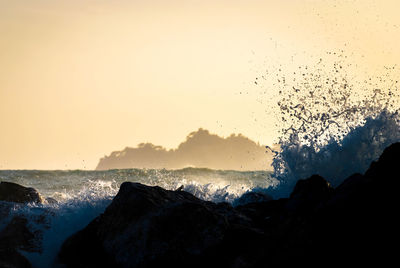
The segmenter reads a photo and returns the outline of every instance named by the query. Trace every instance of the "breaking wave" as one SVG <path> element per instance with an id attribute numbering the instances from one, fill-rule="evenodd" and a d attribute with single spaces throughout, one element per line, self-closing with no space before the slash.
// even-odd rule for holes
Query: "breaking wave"
<path id="1" fill-rule="evenodd" d="M 278 82 L 274 86 L 280 91 L 276 102 L 280 110 L 275 114 L 280 118 L 281 126 L 279 141 L 279 150 L 275 151 L 275 157 L 273 161 L 274 173 L 273 177 L 279 181 L 278 186 L 270 188 L 268 192 L 275 197 L 288 196 L 299 179 L 303 179 L 315 174 L 323 175 L 334 187 L 338 185 L 346 178 L 354 173 L 364 173 L 372 161 L 376 160 L 386 147 L 395 142 L 400 141 L 400 100 L 399 83 L 394 77 L 398 74 L 396 67 L 386 68 L 383 75 L 361 80 L 354 78 L 350 78 L 347 70 L 352 64 L 346 64 L 343 55 L 339 55 L 340 60 L 332 60 L 325 64 L 321 58 L 315 66 L 302 66 L 294 73 L 286 72 L 281 69 L 276 74 Z"/>
<path id="2" fill-rule="evenodd" d="M 343 60 L 325 64 L 321 59 L 314 67 L 301 66 L 297 72 L 291 72 L 276 68 L 276 74 L 268 74 L 276 77 L 277 82 L 273 84 L 273 92 L 279 92 L 276 102 L 279 108 L 276 116 L 280 118 L 281 130 L 279 137 L 279 145 L 273 162 L 274 172 L 252 171 L 243 172 L 190 168 L 179 170 L 134 169 L 99 171 L 38 171 L 22 170 L 0 171 L 0 179 L 35 188 L 46 197 L 50 197 L 58 201 L 41 205 L 22 205 L 0 202 L 0 231 L 15 217 L 22 216 L 29 220 L 29 227 L 35 235 L 37 248 L 21 251 L 30 261 L 34 267 L 53 267 L 55 259 L 61 245 L 70 235 L 83 228 L 92 220 L 104 211 L 118 191 L 121 184 L 126 181 L 137 182 L 152 186 L 156 185 L 172 191 L 180 187 L 201 199 L 217 202 L 228 202 L 239 206 L 246 198 L 239 199 L 242 195 L 253 191 L 258 193 L 270 195 L 275 198 L 288 196 L 297 181 L 315 174 L 320 174 L 336 186 L 353 173 L 363 173 L 389 144 L 400 141 L 400 94 L 398 88 L 398 81 L 392 78 L 392 71 L 385 74 L 359 82 L 349 79 Z M 254 196 L 248 195 L 249 200 L 253 200 Z"/>
<path id="3" fill-rule="evenodd" d="M 268 172 L 259 171 L 247 172 L 189 168 L 180 170 L 145 170 L 141 169 L 96 171 L 48 171 L 22 170 L 0 171 L 0 179 L 17 183 L 37 189 L 44 197 L 50 197 L 58 201 L 57 203 L 35 204 L 22 205 L 14 203 L 0 202 L 0 231 L 13 219 L 18 216 L 28 219 L 30 232 L 35 234 L 34 248 L 26 249 L 21 249 L 21 253 L 27 257 L 34 267 L 53 267 L 58 252 L 65 239 L 84 227 L 91 221 L 105 210 L 117 193 L 121 184 L 126 181 L 138 182 L 148 185 L 156 185 L 173 191 L 183 185 L 185 191 L 189 192 L 201 199 L 217 202 L 231 202 L 246 192 L 256 187 L 266 188 L 274 181 Z"/>

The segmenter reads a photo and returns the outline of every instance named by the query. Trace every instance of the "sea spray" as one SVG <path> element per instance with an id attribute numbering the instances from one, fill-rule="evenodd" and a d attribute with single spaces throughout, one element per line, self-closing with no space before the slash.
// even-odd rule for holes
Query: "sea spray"
<path id="1" fill-rule="evenodd" d="M 340 142 L 332 139 L 322 146 L 317 148 L 307 145 L 299 143 L 284 143 L 281 150 L 273 162 L 276 169 L 275 176 L 280 179 L 279 191 L 281 195 L 285 195 L 289 194 L 297 180 L 306 178 L 314 174 L 319 174 L 328 180 L 333 186 L 337 186 L 346 178 L 355 173 L 364 173 L 373 161 L 377 159 L 384 149 L 393 143 L 400 141 L 400 126 L 397 113 L 388 113 L 384 111 L 376 117 L 368 117 L 363 125 L 353 128 Z"/>
<path id="2" fill-rule="evenodd" d="M 399 71 L 394 67 L 384 67 L 384 75 L 361 79 L 350 75 L 350 68 L 354 73 L 354 68 L 343 51 L 339 53 L 328 53 L 333 57 L 327 60 L 320 58 L 314 66 L 301 66 L 294 72 L 285 71 L 282 67 L 269 74 L 274 79 L 273 90 L 278 93 L 276 100 L 277 108 L 275 114 L 280 120 L 279 148 L 273 161 L 274 177 L 280 182 L 277 187 L 272 188 L 267 191 L 275 197 L 288 196 L 297 181 L 308 177 L 314 174 L 320 174 L 336 186 L 353 173 L 363 173 L 367 169 L 371 162 L 379 156 L 388 145 L 400 140 L 400 130 L 399 117 L 400 101 L 399 82 L 394 78 Z"/>
<path id="3" fill-rule="evenodd" d="M 183 189 L 202 199 L 217 202 L 230 202 L 236 205 L 235 200 L 243 194 L 252 191 L 269 194 L 276 197 L 288 196 L 297 180 L 317 173 L 322 175 L 336 185 L 354 172 L 364 172 L 372 160 L 376 159 L 387 145 L 400 140 L 399 115 L 399 98 L 398 82 L 388 75 L 368 79 L 360 84 L 349 78 L 345 70 L 346 65 L 341 61 L 332 63 L 331 72 L 321 59 L 315 67 L 304 66 L 294 74 L 289 74 L 280 68 L 277 85 L 273 90 L 278 91 L 278 114 L 281 119 L 282 127 L 279 144 L 273 164 L 274 168 L 274 177 L 268 171 L 241 172 L 190 168 L 179 170 L 145 170 L 141 169 L 96 171 L 0 171 L 0 179 L 36 188 L 43 196 L 56 198 L 59 203 L 41 205 L 15 206 L 10 217 L 0 220 L 0 229 L 14 215 L 21 215 L 29 219 L 29 227 L 33 232 L 41 233 L 40 252 L 22 252 L 32 263 L 34 267 L 51 267 L 62 243 L 72 234 L 83 228 L 92 220 L 103 212 L 117 192 L 121 183 L 125 181 L 138 182 L 149 185 L 156 185 L 173 191 L 183 186 Z"/>
<path id="4" fill-rule="evenodd" d="M 37 234 L 37 244 L 40 250 L 34 252 L 20 251 L 27 257 L 34 267 L 53 267 L 55 259 L 62 244 L 69 236 L 84 228 L 89 222 L 102 213 L 118 192 L 120 184 L 125 181 L 138 182 L 153 186 L 159 186 L 171 190 L 175 190 L 182 186 L 184 190 L 202 199 L 217 202 L 232 202 L 244 193 L 256 187 L 265 188 L 276 181 L 269 176 L 270 172 L 258 171 L 251 171 L 245 172 L 190 168 L 179 170 L 146 170 L 140 169 L 97 171 L 34 171 L 26 170 L 0 171 L 0 180 L 11 181 L 27 186 L 35 188 L 46 197 L 57 199 L 59 203 L 19 205 L 11 204 L 11 214 L 6 218 L 0 218 L 0 230 L 16 215 L 28 218 L 28 226 L 32 233 Z"/>

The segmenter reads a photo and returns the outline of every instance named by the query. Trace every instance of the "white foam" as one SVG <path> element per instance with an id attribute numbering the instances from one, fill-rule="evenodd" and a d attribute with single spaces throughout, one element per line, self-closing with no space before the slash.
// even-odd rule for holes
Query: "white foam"
<path id="1" fill-rule="evenodd" d="M 32 232 L 41 231 L 44 237 L 41 244 L 42 249 L 41 253 L 20 252 L 27 257 L 34 267 L 40 268 L 53 267 L 54 261 L 61 246 L 65 239 L 83 228 L 97 216 L 101 214 L 110 203 L 118 191 L 121 183 L 125 181 L 139 182 L 151 186 L 157 185 L 170 190 L 175 190 L 183 185 L 185 190 L 202 199 L 217 202 L 232 202 L 239 196 L 255 187 L 267 187 L 270 183 L 268 172 L 251 172 L 219 171 L 203 169 L 186 169 L 177 171 L 159 170 L 137 170 L 87 171 L 0 171 L 0 175 L 8 180 L 36 188 L 39 192 L 44 193 L 48 196 L 57 199 L 59 203 L 39 205 L 31 204 L 27 206 L 13 206 L 12 214 L 8 219 L 17 214 L 22 215 L 29 220 L 29 227 Z M 1 219 L 0 224 L 5 227 L 6 219 Z"/>

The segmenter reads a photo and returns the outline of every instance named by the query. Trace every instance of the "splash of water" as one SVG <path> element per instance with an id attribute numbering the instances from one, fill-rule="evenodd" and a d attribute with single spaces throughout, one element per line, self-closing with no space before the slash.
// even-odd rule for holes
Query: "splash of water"
<path id="1" fill-rule="evenodd" d="M 383 75 L 369 78 L 362 81 L 354 77 L 349 77 L 350 71 L 346 71 L 352 64 L 346 64 L 343 55 L 339 53 L 336 60 L 332 60 L 326 63 L 321 59 L 313 66 L 300 66 L 297 71 L 289 74 L 280 68 L 276 76 L 278 81 L 275 85 L 279 92 L 278 104 L 281 127 L 279 142 L 280 149 L 275 152 L 276 156 L 273 161 L 274 175 L 280 182 L 278 187 L 270 191 L 275 197 L 288 196 L 297 180 L 306 178 L 314 174 L 319 174 L 323 176 L 335 186 L 352 174 L 365 172 L 371 162 L 377 158 L 387 146 L 400 140 L 400 122 L 399 118 L 400 104 L 400 93 L 398 87 L 398 80 L 393 78 L 397 71 L 396 67 L 386 68 Z"/>
<path id="2" fill-rule="evenodd" d="M 0 231 L 8 224 L 13 217 L 20 216 L 28 219 L 30 232 L 37 234 L 35 245 L 39 248 L 35 251 L 20 251 L 27 257 L 34 267 L 53 267 L 58 252 L 65 239 L 74 233 L 83 228 L 92 220 L 104 211 L 118 191 L 121 183 L 126 181 L 139 182 L 151 186 L 157 185 L 170 190 L 175 190 L 182 185 L 185 191 L 189 192 L 201 199 L 217 202 L 231 202 L 248 190 L 256 187 L 265 188 L 275 180 L 267 176 L 268 172 L 255 171 L 244 172 L 188 168 L 180 170 L 142 170 L 138 169 L 101 171 L 32 171 L 26 170 L 0 171 L 0 179 L 10 181 L 35 188 L 46 197 L 51 197 L 59 201 L 57 203 L 20 205 L 11 203 L 7 204 L 0 203 Z"/>

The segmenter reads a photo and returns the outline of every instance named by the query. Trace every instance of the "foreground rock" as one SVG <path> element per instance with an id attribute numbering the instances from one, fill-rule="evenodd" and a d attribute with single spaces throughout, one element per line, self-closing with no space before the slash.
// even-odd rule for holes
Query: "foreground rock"
<path id="1" fill-rule="evenodd" d="M 30 231 L 27 226 L 28 223 L 26 219 L 22 217 L 14 217 L 8 225 L 4 229 L 0 231 L 0 267 L 8 268 L 31 267 L 31 266 L 28 260 L 17 251 L 19 250 L 24 250 L 30 252 L 36 252 L 38 251 L 35 234 Z"/>
<path id="2" fill-rule="evenodd" d="M 42 235 L 40 232 L 32 232 L 29 227 L 28 219 L 21 215 L 14 215 L 12 211 L 20 209 L 28 203 L 33 203 L 40 204 L 44 201 L 40 194 L 35 189 L 22 186 L 14 183 L 6 182 L 0 182 L 0 268 L 26 268 L 31 267 L 30 263 L 24 256 L 19 253 L 19 250 L 23 250 L 29 252 L 40 252 Z M 44 215 L 36 215 L 36 218 L 31 218 L 32 223 L 37 224 L 46 225 Z"/>
<path id="3" fill-rule="evenodd" d="M 18 252 L 14 249 L 1 249 L 0 247 L 0 267 L 3 268 L 30 268 L 31 266 L 28 260 L 24 257 Z"/>
<path id="4" fill-rule="evenodd" d="M 19 203 L 43 203 L 43 199 L 39 193 L 33 188 L 28 188 L 14 183 L 8 182 L 0 182 L 0 201 L 14 202 Z"/>
<path id="5" fill-rule="evenodd" d="M 118 194 L 105 212 L 91 223 L 83 230 L 74 235 L 65 242 L 59 256 L 61 261 L 71 267 L 159 267 L 163 266 L 170 267 L 202 267 L 218 260 L 215 254 L 220 254 L 220 258 L 228 257 L 225 250 L 235 245 L 238 251 L 245 251 L 244 246 L 237 243 L 229 245 L 236 238 L 232 234 L 248 236 L 248 243 L 251 237 L 256 237 L 261 234 L 249 227 L 250 223 L 248 219 L 234 213 L 233 208 L 228 204 L 217 204 L 203 201 L 186 192 L 180 191 L 168 191 L 158 187 L 150 187 L 135 183 L 123 183 Z"/>
<path id="6" fill-rule="evenodd" d="M 289 198 L 246 204 L 235 208 L 227 204 L 216 204 L 200 200 L 188 193 L 181 191 L 168 191 L 158 187 L 150 187 L 135 183 L 123 183 L 119 192 L 105 212 L 94 220 L 88 226 L 65 241 L 59 254 L 59 261 L 69 267 L 268 267 L 309 266 L 309 267 L 378 265 L 383 268 L 396 259 L 394 243 L 398 227 L 397 215 L 398 207 L 397 193 L 400 176 L 397 169 L 400 163 L 400 144 L 394 144 L 385 150 L 379 161 L 373 163 L 365 175 L 354 174 L 334 190 L 321 176 L 314 176 L 298 182 Z"/>

